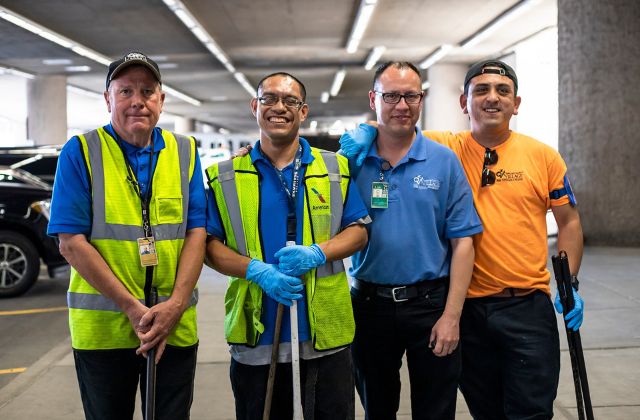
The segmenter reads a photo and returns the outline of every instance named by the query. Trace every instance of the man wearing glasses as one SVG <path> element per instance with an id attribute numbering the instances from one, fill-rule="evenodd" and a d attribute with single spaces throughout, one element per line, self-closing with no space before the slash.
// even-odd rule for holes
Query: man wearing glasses
<path id="1" fill-rule="evenodd" d="M 225 336 L 231 347 L 230 376 L 236 404 L 236 418 L 250 420 L 262 419 L 279 302 L 290 307 L 297 300 L 301 365 L 302 401 L 305 418 L 326 419 L 352 419 L 354 415 L 354 397 L 351 355 L 348 347 L 352 342 L 355 328 L 347 280 L 342 260 L 363 247 L 367 240 L 365 225 L 370 220 L 361 198 L 350 177 L 347 159 L 334 153 L 312 148 L 298 133 L 301 122 L 307 118 L 308 106 L 305 102 L 305 86 L 297 79 L 288 73 L 274 73 L 259 81 L 256 98 L 251 100 L 251 108 L 260 129 L 260 138 L 249 154 L 208 167 L 207 172 L 210 187 L 207 220 L 207 261 L 217 270 L 231 276 L 225 299 Z M 282 318 L 271 414 L 272 419 L 292 419 L 291 318 L 287 309 Z"/>
<path id="2" fill-rule="evenodd" d="M 416 128 L 422 105 L 421 77 L 415 66 L 406 62 L 388 62 L 380 66 L 374 75 L 373 88 L 369 93 L 370 106 L 377 114 L 378 136 L 368 153 L 356 178 L 356 183 L 374 221 L 368 228 L 370 241 L 365 249 L 354 255 L 352 275 L 355 279 L 351 292 L 356 324 L 356 335 L 352 346 L 357 388 L 368 419 L 394 419 L 399 406 L 400 388 L 399 371 L 403 355 L 407 356 L 411 387 L 411 405 L 414 418 L 454 419 L 457 388 L 460 369 L 459 320 L 470 279 L 474 259 L 472 236 L 483 230 L 473 204 L 473 198 L 460 163 L 452 151 L 424 137 Z"/>
<path id="3" fill-rule="evenodd" d="M 462 371 L 460 387 L 474 419 L 526 418 L 551 418 L 559 379 L 560 360 L 558 331 L 550 300 L 550 274 L 546 268 L 547 254 L 546 211 L 551 208 L 558 225 L 558 249 L 567 251 L 571 272 L 575 280 L 574 295 L 576 306 L 566 317 L 571 328 L 577 331 L 583 320 L 583 303 L 577 292 L 577 277 L 583 250 L 582 231 L 576 204 L 567 175 L 566 165 L 557 151 L 527 136 L 509 130 L 510 117 L 517 114 L 521 99 L 517 94 L 518 80 L 513 69 L 502 61 L 488 60 L 474 64 L 467 73 L 460 102 L 463 112 L 469 116 L 471 130 L 458 133 L 427 131 L 425 135 L 453 149 L 461 161 L 474 196 L 475 205 L 483 223 L 484 233 L 475 240 L 475 265 L 461 321 Z M 340 140 L 344 149 L 354 156 L 361 147 L 366 151 L 375 135 L 375 128 L 363 125 L 359 130 Z M 556 296 L 556 310 L 562 313 L 562 306 Z"/>

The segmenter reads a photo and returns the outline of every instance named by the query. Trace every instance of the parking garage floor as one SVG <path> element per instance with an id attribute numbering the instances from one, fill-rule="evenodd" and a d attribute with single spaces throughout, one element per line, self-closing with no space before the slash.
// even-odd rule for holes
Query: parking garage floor
<path id="1" fill-rule="evenodd" d="M 640 248 L 606 248 L 586 247 L 580 276 L 581 286 L 580 291 L 585 301 L 585 319 L 581 331 L 595 417 L 599 419 L 615 420 L 640 419 Z M 7 420 L 35 419 L 62 420 L 82 419 L 83 415 L 68 337 L 51 344 L 51 350 L 0 389 L 0 418 Z M 223 295 L 226 280 L 215 271 L 205 268 L 200 279 L 199 326 L 201 340 L 192 413 L 192 419 L 234 419 L 233 399 L 228 378 L 229 356 L 223 334 Z M 560 385 L 555 403 L 555 419 L 577 419 L 575 396 L 568 351 L 563 329 L 561 333 L 562 363 Z M 403 389 L 398 419 L 411 419 L 407 373 L 403 370 Z M 463 400 L 458 397 L 458 419 L 471 419 Z M 356 418 L 363 419 L 363 411 L 357 403 Z M 135 419 L 142 419 L 138 409 Z"/>

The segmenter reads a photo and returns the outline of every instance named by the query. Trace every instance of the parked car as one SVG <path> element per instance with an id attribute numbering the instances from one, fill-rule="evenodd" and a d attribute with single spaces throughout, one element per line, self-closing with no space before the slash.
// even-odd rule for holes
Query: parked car
<path id="1" fill-rule="evenodd" d="M 14 147 L 0 148 L 0 166 L 4 166 L 16 169 L 21 169 L 39 177 L 46 182 L 52 185 L 57 165 L 58 156 L 63 145 L 48 145 L 44 146 L 20 147 Z"/>
<path id="2" fill-rule="evenodd" d="M 32 174 L 23 170 L 0 166 L 0 297 L 16 296 L 24 293 L 32 287 L 38 277 L 42 260 L 47 267 L 49 276 L 53 278 L 66 277 L 70 268 L 59 252 L 57 240 L 46 235 L 52 191 L 51 185 Z"/>

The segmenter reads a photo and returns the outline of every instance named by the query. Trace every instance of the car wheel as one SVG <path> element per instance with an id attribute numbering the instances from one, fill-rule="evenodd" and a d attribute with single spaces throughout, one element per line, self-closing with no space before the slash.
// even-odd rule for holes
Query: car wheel
<path id="1" fill-rule="evenodd" d="M 24 293 L 31 288 L 37 279 L 40 268 L 40 259 L 37 250 L 30 240 L 18 233 L 9 231 L 0 231 L 0 297 L 5 297 L 16 296 Z"/>

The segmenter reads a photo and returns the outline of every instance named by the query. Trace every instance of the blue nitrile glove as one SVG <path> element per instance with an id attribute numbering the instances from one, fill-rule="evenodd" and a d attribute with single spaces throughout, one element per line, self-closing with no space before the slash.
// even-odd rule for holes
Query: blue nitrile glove
<path id="1" fill-rule="evenodd" d="M 303 287 L 301 280 L 296 277 L 289 276 L 280 272 L 274 264 L 267 264 L 256 259 L 252 259 L 246 271 L 246 279 L 252 281 L 257 284 L 272 298 L 280 303 L 290 306 L 294 303 L 291 301 L 299 299 L 303 296 L 298 292 L 302 291 Z"/>
<path id="2" fill-rule="evenodd" d="M 279 260 L 278 267 L 279 271 L 290 276 L 299 276 L 325 263 L 327 257 L 316 243 L 310 246 L 295 245 L 282 248 L 273 255 Z"/>
<path id="3" fill-rule="evenodd" d="M 377 135 L 377 128 L 367 124 L 361 123 L 356 129 L 345 132 L 341 137 L 339 141 L 341 148 L 342 154 L 349 159 L 356 157 L 355 163 L 358 168 L 363 164 L 371 146 Z"/>
<path id="4" fill-rule="evenodd" d="M 583 301 L 576 290 L 572 287 L 574 302 L 574 308 L 564 317 L 568 322 L 566 326 L 574 331 L 578 331 L 583 321 L 584 305 Z M 563 308 L 558 291 L 556 294 L 554 305 L 557 312 L 561 314 L 563 313 Z"/>

